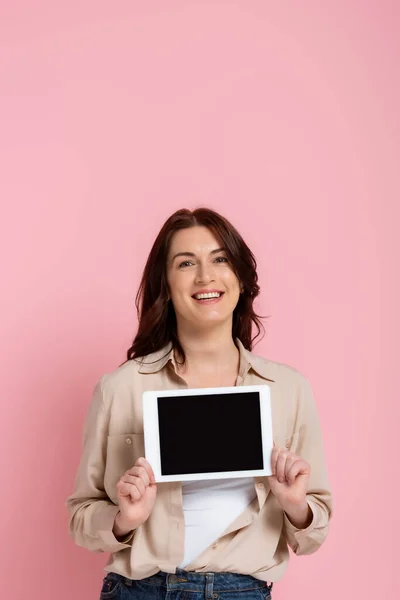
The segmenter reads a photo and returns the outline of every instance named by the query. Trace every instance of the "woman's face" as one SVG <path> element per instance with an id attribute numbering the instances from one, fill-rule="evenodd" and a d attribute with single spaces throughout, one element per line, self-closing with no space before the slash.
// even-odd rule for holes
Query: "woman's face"
<path id="1" fill-rule="evenodd" d="M 228 256 L 217 239 L 207 227 L 197 226 L 177 231 L 172 237 L 167 260 L 167 279 L 171 298 L 175 311 L 178 323 L 186 322 L 198 327 L 221 323 L 227 319 L 231 319 L 240 295 L 240 285 L 229 261 Z M 205 294 L 212 292 L 214 297 L 210 299 L 196 297 L 200 292 Z"/>

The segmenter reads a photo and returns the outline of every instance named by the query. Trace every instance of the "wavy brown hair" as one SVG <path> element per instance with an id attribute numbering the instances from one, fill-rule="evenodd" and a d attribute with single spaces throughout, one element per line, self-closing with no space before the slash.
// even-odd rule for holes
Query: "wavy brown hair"
<path id="1" fill-rule="evenodd" d="M 161 349 L 171 341 L 176 354 L 185 364 L 185 355 L 177 335 L 177 323 L 172 301 L 168 299 L 169 290 L 167 281 L 166 264 L 172 236 L 176 231 L 197 226 L 207 227 L 221 243 L 225 250 L 235 273 L 244 288 L 233 313 L 232 334 L 234 343 L 238 337 L 246 349 L 252 350 L 253 343 L 260 335 L 260 331 L 265 331 L 260 319 L 264 318 L 254 313 L 253 302 L 260 292 L 256 269 L 257 265 L 255 257 L 238 232 L 228 220 L 216 212 L 208 208 L 198 208 L 193 211 L 186 209 L 180 209 L 170 216 L 161 229 L 152 247 L 145 266 L 135 301 L 138 319 L 138 330 L 131 346 L 127 352 L 127 361 L 148 355 Z M 253 323 L 258 332 L 252 339 L 252 329 Z"/>

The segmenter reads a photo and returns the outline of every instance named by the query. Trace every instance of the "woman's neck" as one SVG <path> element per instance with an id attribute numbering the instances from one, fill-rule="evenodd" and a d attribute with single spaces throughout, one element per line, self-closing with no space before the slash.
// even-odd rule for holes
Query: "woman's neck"
<path id="1" fill-rule="evenodd" d="M 178 329 L 178 338 L 185 354 L 186 360 L 185 367 L 180 368 L 184 372 L 200 372 L 206 375 L 217 375 L 221 372 L 238 369 L 239 363 L 239 352 L 232 337 L 232 330 L 230 324 L 229 329 L 225 326 L 225 330 L 213 328 L 207 331 L 183 331 Z"/>

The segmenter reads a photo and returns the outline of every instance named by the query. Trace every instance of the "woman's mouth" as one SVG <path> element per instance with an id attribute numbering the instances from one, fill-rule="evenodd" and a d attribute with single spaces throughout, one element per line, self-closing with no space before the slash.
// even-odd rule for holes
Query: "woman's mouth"
<path id="1" fill-rule="evenodd" d="M 218 302 L 223 298 L 224 292 L 215 292 L 211 293 L 206 293 L 196 294 L 191 297 L 199 304 L 214 304 Z"/>

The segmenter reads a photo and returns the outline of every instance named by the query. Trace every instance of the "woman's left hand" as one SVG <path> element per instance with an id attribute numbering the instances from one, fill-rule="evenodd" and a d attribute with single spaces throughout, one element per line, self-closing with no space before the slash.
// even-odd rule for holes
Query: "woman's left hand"
<path id="1" fill-rule="evenodd" d="M 272 492 L 277 498 L 282 508 L 286 511 L 299 506 L 306 506 L 306 498 L 308 482 L 310 475 L 311 468 L 308 462 L 302 459 L 298 456 L 284 449 L 280 449 L 274 442 L 274 445 L 271 460 L 272 475 L 268 477 L 270 488 Z"/>

